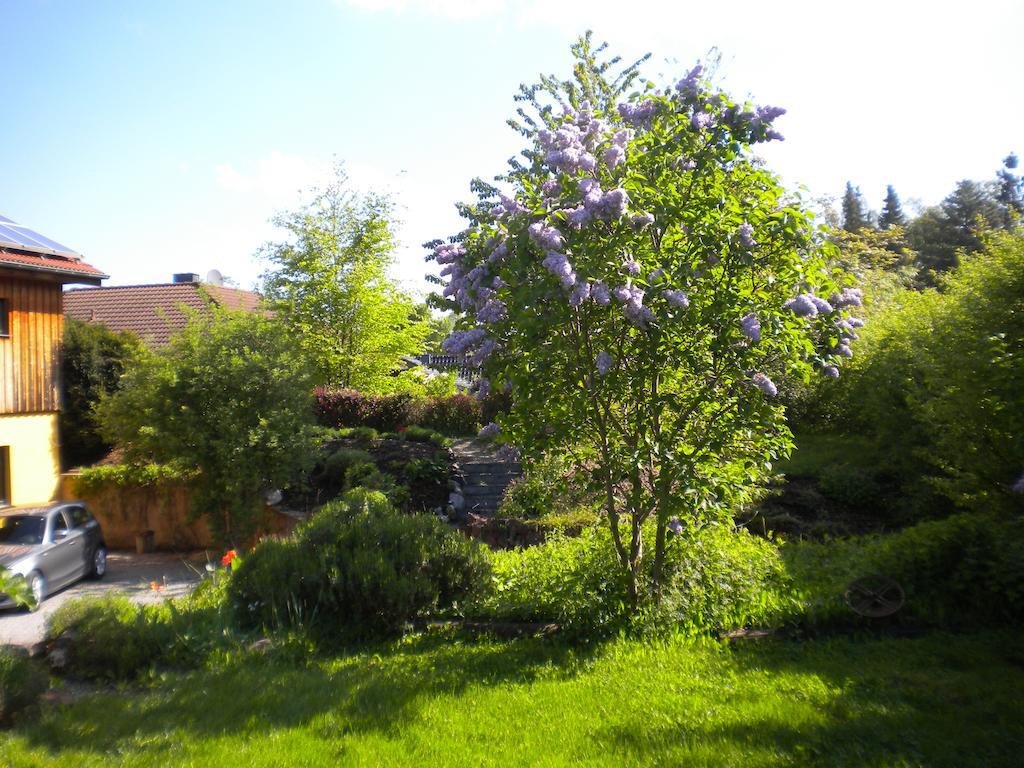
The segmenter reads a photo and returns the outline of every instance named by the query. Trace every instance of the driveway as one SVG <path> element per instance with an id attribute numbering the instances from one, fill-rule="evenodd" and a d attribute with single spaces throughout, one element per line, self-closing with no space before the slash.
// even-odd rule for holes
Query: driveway
<path id="1" fill-rule="evenodd" d="M 100 595 L 113 591 L 125 593 L 138 603 L 152 602 L 171 597 L 178 597 L 187 593 L 200 579 L 207 561 L 202 553 L 189 555 L 160 553 L 141 555 L 124 552 L 111 552 L 108 557 L 108 570 L 103 579 L 80 581 L 48 597 L 37 611 L 30 613 L 14 608 L 0 609 L 0 644 L 30 646 L 43 640 L 48 617 L 68 600 L 85 595 Z"/>

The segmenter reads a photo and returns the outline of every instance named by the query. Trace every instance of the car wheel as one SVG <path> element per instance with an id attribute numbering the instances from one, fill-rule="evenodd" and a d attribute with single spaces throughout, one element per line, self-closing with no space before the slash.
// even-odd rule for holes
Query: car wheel
<path id="1" fill-rule="evenodd" d="M 100 579 L 105 575 L 107 568 L 107 550 L 102 544 L 97 546 L 92 555 L 91 569 L 89 574 L 91 578 Z"/>
<path id="2" fill-rule="evenodd" d="M 27 583 L 35 599 L 38 608 L 46 597 L 47 589 L 44 576 L 39 571 L 34 571 L 27 577 Z"/>

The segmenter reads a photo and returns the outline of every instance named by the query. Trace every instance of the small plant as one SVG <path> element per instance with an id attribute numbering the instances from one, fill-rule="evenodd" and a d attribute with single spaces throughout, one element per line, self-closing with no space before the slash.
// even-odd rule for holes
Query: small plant
<path id="1" fill-rule="evenodd" d="M 0 565 L 0 594 L 4 595 L 13 600 L 16 605 L 33 610 L 38 606 L 31 589 L 22 575 L 18 574 L 13 574 L 5 568 Z"/>

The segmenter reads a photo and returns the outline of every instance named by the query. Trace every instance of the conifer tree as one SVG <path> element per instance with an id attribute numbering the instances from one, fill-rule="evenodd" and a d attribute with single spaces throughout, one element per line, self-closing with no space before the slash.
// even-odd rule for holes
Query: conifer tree
<path id="1" fill-rule="evenodd" d="M 878 222 L 879 229 L 886 230 L 893 226 L 904 226 L 907 220 L 903 212 L 899 198 L 892 185 L 888 185 L 886 195 Z"/>
<path id="2" fill-rule="evenodd" d="M 842 202 L 842 213 L 843 229 L 848 232 L 856 233 L 871 226 L 870 215 L 866 208 L 859 188 L 854 187 L 848 180 Z"/>

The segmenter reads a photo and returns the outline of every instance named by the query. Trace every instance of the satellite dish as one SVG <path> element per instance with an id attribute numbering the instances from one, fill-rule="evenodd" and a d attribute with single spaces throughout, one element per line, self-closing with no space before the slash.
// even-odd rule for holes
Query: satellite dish
<path id="1" fill-rule="evenodd" d="M 220 271 L 216 269 L 212 269 L 207 273 L 206 282 L 211 285 L 218 286 L 222 286 L 224 281 L 223 276 Z"/>

